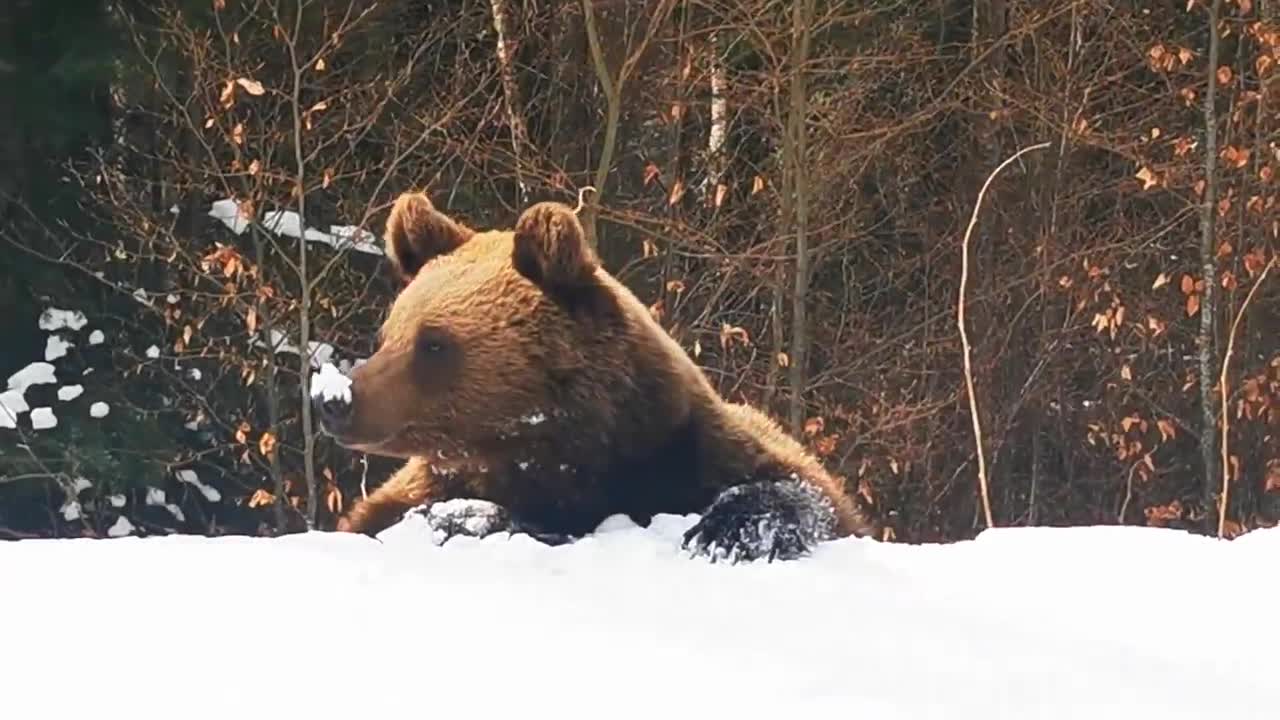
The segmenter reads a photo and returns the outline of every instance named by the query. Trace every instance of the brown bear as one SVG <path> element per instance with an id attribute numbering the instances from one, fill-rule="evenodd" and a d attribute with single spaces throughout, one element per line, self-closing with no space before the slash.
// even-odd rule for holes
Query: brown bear
<path id="1" fill-rule="evenodd" d="M 872 525 L 844 490 L 802 446 L 759 410 L 723 400 L 684 350 L 654 321 L 644 304 L 601 267 L 572 208 L 548 201 L 527 207 L 511 230 L 476 231 L 438 211 L 424 193 L 405 193 L 395 202 L 385 226 L 385 252 L 405 283 L 380 331 L 378 351 L 351 374 L 348 394 L 315 398 L 324 431 L 344 447 L 408 460 L 402 468 L 339 521 L 339 530 L 375 534 L 417 509 L 442 533 L 481 535 L 502 529 L 564 540 L 588 534 L 608 515 L 624 514 L 643 524 L 656 513 L 701 513 L 701 519 L 685 534 L 683 546 L 714 560 L 790 559 L 806 554 L 818 541 L 872 532 Z M 442 502 L 462 498 L 480 501 L 477 505 Z M 487 521 L 474 524 L 478 506 Z"/>

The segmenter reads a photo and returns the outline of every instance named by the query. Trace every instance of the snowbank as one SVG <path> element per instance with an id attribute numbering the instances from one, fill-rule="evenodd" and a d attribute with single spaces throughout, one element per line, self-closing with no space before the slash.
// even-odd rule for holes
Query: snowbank
<path id="1" fill-rule="evenodd" d="M 1228 544 L 1167 530 L 1128 528 L 1000 530 L 954 546 L 911 546 L 850 539 L 824 545 L 810 558 L 790 563 L 729 566 L 684 558 L 674 547 L 694 517 L 659 517 L 649 530 L 611 519 L 597 535 L 570 546 L 546 547 L 524 537 L 458 538 L 436 548 L 412 522 L 389 529 L 379 542 L 358 536 L 320 533 L 276 539 L 171 537 L 0 543 L 0 611 L 9 621 L 0 666 L 7 715 L 15 717 L 348 718 L 514 717 L 531 718 L 785 718 L 966 719 L 1275 717 L 1280 633 L 1274 620 L 1280 531 L 1259 531 Z"/>

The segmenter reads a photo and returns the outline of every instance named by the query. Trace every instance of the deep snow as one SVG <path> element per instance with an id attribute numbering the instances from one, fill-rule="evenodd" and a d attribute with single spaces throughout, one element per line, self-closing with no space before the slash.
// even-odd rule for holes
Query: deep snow
<path id="1" fill-rule="evenodd" d="M 987 718 L 1275 718 L 1280 632 L 1274 622 L 1280 530 L 1258 531 L 1228 543 L 1168 530 L 1140 528 L 1014 529 L 986 532 L 973 542 L 921 547 L 850 539 L 824 544 L 810 558 L 784 563 L 729 566 L 687 558 L 678 551 L 679 536 L 696 518 L 660 516 L 648 530 L 613 518 L 596 534 L 569 546 L 546 547 L 524 537 L 456 538 L 434 547 L 424 520 L 402 523 L 375 539 L 320 532 L 276 539 L 176 537 L 0 542 L 0 615 L 9 619 L 0 666 L 7 716 L 159 718 L 405 717 L 710 718 Z"/>

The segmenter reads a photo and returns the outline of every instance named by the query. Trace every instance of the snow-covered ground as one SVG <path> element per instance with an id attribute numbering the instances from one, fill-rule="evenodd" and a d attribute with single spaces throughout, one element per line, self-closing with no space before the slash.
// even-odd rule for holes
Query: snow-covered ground
<path id="1" fill-rule="evenodd" d="M 596 535 L 570 546 L 545 547 L 525 537 L 456 538 L 439 548 L 428 542 L 425 526 L 404 522 L 375 539 L 321 532 L 277 539 L 176 537 L 0 542 L 0 617 L 5 618 L 0 678 L 5 717 L 252 718 L 743 718 L 1008 719 L 1275 718 L 1280 707 L 1280 631 L 1275 619 L 1280 530 L 1259 531 L 1227 543 L 1164 529 L 1116 528 L 996 530 L 971 542 L 921 547 L 851 539 L 823 545 L 812 557 L 789 563 L 728 566 L 690 559 L 676 551 L 679 535 L 695 518 L 659 517 L 649 529 L 611 520 Z"/>

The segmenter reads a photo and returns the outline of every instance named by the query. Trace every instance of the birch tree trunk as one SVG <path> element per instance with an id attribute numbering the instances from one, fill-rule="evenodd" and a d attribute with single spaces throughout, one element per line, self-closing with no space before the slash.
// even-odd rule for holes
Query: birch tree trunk
<path id="1" fill-rule="evenodd" d="M 508 0 L 491 0 L 492 17 L 497 38 L 496 45 L 496 53 L 507 112 L 508 122 L 511 131 L 518 189 L 517 207 L 521 207 L 528 201 L 529 195 L 528 186 L 524 178 L 524 155 L 528 142 L 527 126 L 524 120 L 524 105 L 513 66 L 513 49 L 510 14 Z"/>

